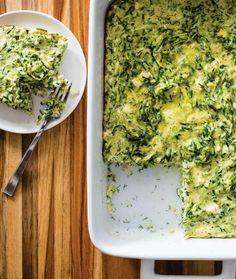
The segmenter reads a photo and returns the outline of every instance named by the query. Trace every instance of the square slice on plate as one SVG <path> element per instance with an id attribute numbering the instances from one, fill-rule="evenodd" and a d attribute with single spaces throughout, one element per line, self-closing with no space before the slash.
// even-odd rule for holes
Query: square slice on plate
<path id="1" fill-rule="evenodd" d="M 63 59 L 64 53 L 67 47 L 67 39 L 61 35 L 48 33 L 45 29 L 33 29 L 17 26 L 0 26 L 0 33 L 0 102 L 5 104 L 14 109 L 23 111 L 31 114 L 33 107 L 32 99 L 33 95 L 45 95 L 46 90 L 52 90 L 56 87 L 65 85 L 67 83 L 63 76 L 58 73 L 59 67 Z"/>

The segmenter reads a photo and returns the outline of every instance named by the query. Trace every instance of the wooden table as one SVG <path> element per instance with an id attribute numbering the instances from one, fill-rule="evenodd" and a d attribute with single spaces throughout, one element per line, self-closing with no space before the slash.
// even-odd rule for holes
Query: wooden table
<path id="1" fill-rule="evenodd" d="M 86 195 L 86 94 L 84 94 L 79 106 L 72 115 L 60 125 L 44 134 L 22 179 L 21 185 L 13 199 L 8 199 L 0 194 L 0 279 L 35 279 L 39 278 L 58 279 L 76 278 L 85 279 L 130 279 L 139 278 L 139 272 L 140 264 L 138 260 L 121 259 L 104 255 L 94 248 L 89 239 L 87 224 Z M 24 9 L 38 10 L 54 16 L 69 26 L 79 40 L 87 58 L 88 30 L 88 18 L 89 0 L 0 0 L 0 12 Z M 33 135 L 17 135 L 0 131 L 0 184 L 4 185 L 17 165 L 24 151 L 32 139 Z M 197 273 L 214 273 L 218 266 L 213 263 L 179 262 L 170 263 L 162 262 L 159 267 L 162 272 Z"/>

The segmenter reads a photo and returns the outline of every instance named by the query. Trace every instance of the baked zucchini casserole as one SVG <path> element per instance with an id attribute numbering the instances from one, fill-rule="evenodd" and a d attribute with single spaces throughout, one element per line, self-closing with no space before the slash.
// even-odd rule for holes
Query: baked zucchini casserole
<path id="1" fill-rule="evenodd" d="M 108 11 L 106 26 L 105 84 L 104 145 L 103 153 L 105 162 L 128 166 L 135 165 L 146 167 L 162 164 L 166 166 L 177 166 L 182 173 L 181 186 L 177 192 L 182 201 L 182 221 L 186 238 L 219 238 L 236 237 L 236 0 L 128 0 L 118 0 L 113 3 Z"/>
<path id="2" fill-rule="evenodd" d="M 33 104 L 32 97 L 35 95 L 45 96 L 48 90 L 52 91 L 57 87 L 65 87 L 67 83 L 63 76 L 57 73 L 67 47 L 67 39 L 61 35 L 48 33 L 46 30 L 40 29 L 34 29 L 16 26 L 0 26 L 0 102 L 5 104 L 13 109 L 20 110 L 27 113 L 32 114 Z M 58 101 L 54 101 L 55 105 L 52 108 L 51 114 L 63 105 Z M 52 103 L 51 98 L 48 102 Z"/>

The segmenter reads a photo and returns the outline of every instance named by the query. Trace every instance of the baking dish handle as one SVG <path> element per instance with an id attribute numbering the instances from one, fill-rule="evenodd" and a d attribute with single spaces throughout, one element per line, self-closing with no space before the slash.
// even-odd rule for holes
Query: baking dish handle
<path id="1" fill-rule="evenodd" d="M 205 276 L 199 275 L 191 275 L 193 276 L 185 275 L 166 275 L 156 274 L 154 271 L 155 260 L 148 260 L 144 259 L 142 260 L 141 261 L 141 270 L 140 279 L 183 279 L 183 277 L 186 279 L 235 279 L 236 269 L 236 262 L 234 261 L 223 261 L 222 264 L 222 273 L 218 275 L 207 276 L 206 274 Z"/>

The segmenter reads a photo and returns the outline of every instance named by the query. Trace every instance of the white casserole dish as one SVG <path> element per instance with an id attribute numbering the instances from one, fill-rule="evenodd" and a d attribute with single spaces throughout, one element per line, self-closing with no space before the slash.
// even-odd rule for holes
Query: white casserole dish
<path id="1" fill-rule="evenodd" d="M 90 238 L 96 247 L 105 253 L 117 256 L 144 259 L 164 259 L 227 260 L 224 265 L 223 272 L 220 277 L 234 278 L 236 253 L 236 239 L 195 239 L 185 240 L 182 227 L 178 224 L 180 220 L 179 214 L 175 214 L 174 208 L 179 212 L 180 202 L 175 190 L 179 185 L 179 173 L 175 170 L 169 170 L 168 173 L 161 167 L 140 172 L 133 170 L 134 174 L 130 177 L 128 172 L 124 172 L 114 167 L 113 171 L 117 176 L 117 184 L 129 186 L 120 188 L 120 192 L 114 195 L 114 205 L 113 220 L 107 211 L 106 204 L 107 166 L 103 161 L 102 152 L 103 106 L 104 31 L 106 12 L 112 0 L 91 0 L 90 7 L 89 50 L 88 83 L 88 116 L 87 145 L 88 195 L 88 217 Z M 154 261 L 142 261 L 141 273 L 143 278 L 156 278 L 153 269 Z M 156 232 L 150 232 L 150 228 L 156 230 Z"/>

